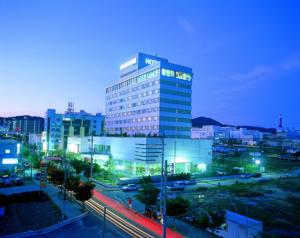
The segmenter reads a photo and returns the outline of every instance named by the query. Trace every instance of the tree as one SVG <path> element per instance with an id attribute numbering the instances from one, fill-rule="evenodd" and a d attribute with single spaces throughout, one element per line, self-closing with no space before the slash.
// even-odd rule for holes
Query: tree
<path id="1" fill-rule="evenodd" d="M 208 215 L 207 213 L 209 219 L 208 228 L 211 229 L 213 234 L 215 234 L 215 231 L 219 228 L 225 223 L 226 219 L 225 214 L 225 210 L 221 210 L 216 212 L 208 211 Z"/>
<path id="2" fill-rule="evenodd" d="M 71 191 L 76 191 L 76 190 L 80 183 L 80 180 L 78 176 L 69 176 L 71 177 L 67 178 L 66 183 L 66 188 Z"/>
<path id="3" fill-rule="evenodd" d="M 108 160 L 105 162 L 104 166 L 109 172 L 113 172 L 115 168 L 114 161 L 112 157 L 113 156 L 109 156 Z"/>
<path id="4" fill-rule="evenodd" d="M 76 174 L 79 174 L 83 171 L 84 167 L 84 162 L 82 160 L 76 159 L 72 159 L 71 158 L 70 163 L 75 170 L 76 172 Z"/>
<path id="5" fill-rule="evenodd" d="M 51 164 L 49 164 L 48 169 L 49 180 L 53 183 L 57 185 L 62 185 L 64 182 L 64 171 Z"/>
<path id="6" fill-rule="evenodd" d="M 147 176 L 140 179 L 140 183 L 141 189 L 139 190 L 137 195 L 135 196 L 136 198 L 137 199 L 144 204 L 145 204 L 145 210 L 146 212 L 150 210 L 151 210 L 151 206 L 155 204 L 157 200 L 158 195 L 160 191 L 158 188 L 155 188 L 152 182 L 152 180 L 150 176 Z"/>
<path id="7" fill-rule="evenodd" d="M 175 199 L 171 199 L 167 200 L 167 214 L 168 216 L 172 216 L 174 218 L 173 221 L 174 223 L 175 221 L 175 217 L 183 214 L 187 212 L 189 207 L 190 207 L 190 202 L 187 200 L 180 197 L 176 197 Z"/>
<path id="8" fill-rule="evenodd" d="M 93 194 L 93 190 L 95 186 L 96 185 L 90 182 L 83 183 L 85 182 L 80 182 L 79 186 L 75 189 L 75 198 L 80 201 L 82 202 L 83 210 L 84 208 L 84 203 L 85 201 L 90 199 L 91 198 Z"/>

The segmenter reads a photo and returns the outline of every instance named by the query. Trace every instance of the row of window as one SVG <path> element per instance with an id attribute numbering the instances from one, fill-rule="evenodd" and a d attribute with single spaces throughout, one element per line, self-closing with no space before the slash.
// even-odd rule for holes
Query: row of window
<path id="1" fill-rule="evenodd" d="M 110 101 L 106 103 L 106 106 L 109 106 L 120 103 L 132 100 L 142 97 L 150 96 L 157 93 L 161 92 L 162 93 L 174 95 L 185 97 L 191 97 L 191 94 L 189 93 L 175 91 L 173 90 L 163 89 L 157 90 L 159 89 L 155 89 L 141 93 L 126 97 Z"/>
<path id="2" fill-rule="evenodd" d="M 135 131 L 137 133 L 142 133 L 143 130 L 158 130 L 158 126 L 156 125 L 151 125 L 153 126 L 146 125 L 148 126 L 133 126 L 127 127 L 111 128 L 106 128 L 107 132 L 112 133 L 122 132 L 131 131 Z"/>
<path id="3" fill-rule="evenodd" d="M 191 101 L 173 100 L 175 99 L 173 99 L 161 98 L 160 101 L 165 103 L 176 104 L 182 105 L 191 106 Z"/>
<path id="4" fill-rule="evenodd" d="M 117 106 L 109 108 L 107 108 L 106 113 L 107 114 L 114 111 L 124 110 L 125 109 L 139 106 L 151 104 L 160 102 L 159 101 L 159 98 L 152 98 L 154 99 L 150 99 L 138 102 L 130 103 L 125 105 Z"/>
<path id="5" fill-rule="evenodd" d="M 151 107 L 153 108 L 149 108 L 136 110 L 125 112 L 120 113 L 108 114 L 107 113 L 106 118 L 116 118 L 125 117 L 133 115 L 149 113 L 156 112 L 158 112 L 159 108 L 160 107 Z M 162 112 L 174 113 L 179 114 L 186 114 L 190 115 L 191 114 L 191 110 L 178 109 L 172 108 L 161 107 L 160 110 Z"/>
<path id="6" fill-rule="evenodd" d="M 106 97 L 107 100 L 114 98 L 116 98 L 122 95 L 124 95 L 130 93 L 153 86 L 159 84 L 159 80 L 156 80 L 151 82 L 143 84 L 139 86 L 124 90 L 120 92 L 114 93 Z M 164 85 L 172 86 L 178 88 L 192 89 L 191 88 L 191 84 L 181 83 L 168 81 L 166 80 L 160 80 L 160 83 Z"/>
<path id="7" fill-rule="evenodd" d="M 176 113 L 185 114 L 191 114 L 191 110 L 178 109 L 166 107 L 161 107 L 160 110 L 162 112 Z"/>
<path id="8" fill-rule="evenodd" d="M 141 93 L 130 96 L 123 98 L 118 99 L 110 101 L 106 103 L 106 106 L 111 106 L 111 105 L 120 103 L 132 100 L 143 97 L 150 96 L 154 94 L 160 93 L 158 89 L 154 89 L 152 90 Z"/>
<path id="9" fill-rule="evenodd" d="M 121 96 L 129 93 L 137 91 L 143 89 L 156 85 L 159 83 L 159 80 L 155 80 L 157 81 L 154 81 L 140 85 L 136 87 L 131 88 L 126 90 L 120 91 L 122 92 L 114 93 L 112 94 L 107 96 L 106 98 L 107 100 Z"/>
<path id="10" fill-rule="evenodd" d="M 126 87 L 130 85 L 139 83 L 155 77 L 159 76 L 160 72 L 160 70 L 161 69 L 157 68 L 150 71 L 140 75 L 136 77 L 134 77 L 119 83 L 113 86 L 109 87 L 106 89 L 106 93 L 109 93 L 113 91 L 118 90 L 124 87 Z"/>
<path id="11" fill-rule="evenodd" d="M 178 122 L 185 122 L 190 123 L 191 121 L 191 119 L 183 118 L 171 117 L 161 116 L 160 119 L 162 121 Z"/>
<path id="12" fill-rule="evenodd" d="M 110 128 L 106 128 L 107 132 L 112 133 L 124 132 L 129 131 L 133 131 L 137 133 L 141 133 L 146 130 L 157 130 L 159 129 L 161 131 L 178 131 L 189 132 L 191 131 L 191 127 L 185 127 L 167 126 L 163 126 L 151 125 L 152 126 L 146 125 L 148 126 L 132 126 L 126 127 Z"/>
<path id="13" fill-rule="evenodd" d="M 158 120 L 158 116 L 149 116 L 147 117 L 135 118 L 120 120 L 114 120 L 106 121 L 106 126 L 116 125 L 121 124 L 132 123 L 147 122 L 156 121 Z M 184 118 L 168 117 L 160 117 L 161 122 L 162 121 L 175 122 L 183 122 L 190 123 L 191 121 L 191 119 Z"/>
<path id="14" fill-rule="evenodd" d="M 176 77 L 177 79 L 188 80 L 186 81 L 191 81 L 192 77 L 192 75 L 188 73 L 181 72 L 168 69 L 162 68 L 162 75 L 168 77 Z"/>
<path id="15" fill-rule="evenodd" d="M 191 89 L 191 83 L 187 83 L 189 82 L 185 83 L 174 82 L 167 80 L 165 80 L 161 79 L 160 82 L 161 84 L 171 86 L 178 88 L 182 88 Z"/>
<path id="16" fill-rule="evenodd" d="M 150 116 L 148 117 L 134 118 L 130 119 L 118 120 L 110 121 L 106 121 L 106 126 L 121 124 L 132 123 L 147 122 L 156 121 L 158 120 L 158 116 Z"/>
<path id="17" fill-rule="evenodd" d="M 152 107 L 154 108 L 149 108 L 145 109 L 135 110 L 127 112 L 118 113 L 112 114 L 108 114 L 106 117 L 106 118 L 110 118 L 123 117 L 132 115 L 141 114 L 156 112 L 158 111 L 159 107 Z"/>

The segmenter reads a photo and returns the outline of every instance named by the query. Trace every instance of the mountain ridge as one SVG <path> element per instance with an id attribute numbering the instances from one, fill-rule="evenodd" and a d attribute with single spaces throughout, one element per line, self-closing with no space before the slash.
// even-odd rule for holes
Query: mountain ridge
<path id="1" fill-rule="evenodd" d="M 193 118 L 192 121 L 192 127 L 201 127 L 207 125 L 214 125 L 223 127 L 230 126 L 236 127 L 239 128 L 245 128 L 249 130 L 257 130 L 261 132 L 267 132 L 275 134 L 276 133 L 276 129 L 274 128 L 268 128 L 256 126 L 251 126 L 245 125 L 247 126 L 231 125 L 227 125 L 220 122 L 211 118 L 202 116 L 202 117 Z"/>

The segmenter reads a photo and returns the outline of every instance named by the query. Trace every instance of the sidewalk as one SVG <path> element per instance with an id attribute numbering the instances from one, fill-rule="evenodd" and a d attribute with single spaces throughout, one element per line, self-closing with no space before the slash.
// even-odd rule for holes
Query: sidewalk
<path id="1" fill-rule="evenodd" d="M 42 189 L 51 199 L 63 213 L 65 215 L 64 219 L 76 217 L 77 216 L 84 213 L 81 206 L 76 202 L 69 199 L 64 200 L 63 197 L 63 193 L 60 193 L 60 189 L 54 185 L 50 183 L 48 183 L 46 188 L 44 189 Z M 39 185 L 39 181 L 35 180 L 34 179 L 35 184 Z"/>

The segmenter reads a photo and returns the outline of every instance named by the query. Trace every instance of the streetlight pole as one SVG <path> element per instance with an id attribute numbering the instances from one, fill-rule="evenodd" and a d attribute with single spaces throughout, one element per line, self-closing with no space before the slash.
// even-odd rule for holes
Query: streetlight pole
<path id="1" fill-rule="evenodd" d="M 104 205 L 103 219 L 102 235 L 103 238 L 104 238 L 105 230 L 106 215 L 106 211 L 107 207 L 105 206 Z"/>
<path id="2" fill-rule="evenodd" d="M 162 236 L 164 238 L 166 238 L 166 189 L 167 171 L 167 162 L 164 157 L 165 155 L 164 156 L 165 150 L 164 152 L 165 146 L 165 134 L 163 133 L 162 141 L 162 145 L 161 164 L 161 183 L 160 202 L 160 212 L 162 219 L 162 223 L 163 227 Z"/>
<path id="3" fill-rule="evenodd" d="M 63 160 L 64 164 L 64 200 L 66 200 L 66 179 L 67 175 L 66 170 L 66 152 L 64 149 L 64 156 Z"/>
<path id="4" fill-rule="evenodd" d="M 91 160 L 90 158 L 90 179 L 92 178 L 93 174 L 93 149 L 94 151 L 93 144 L 93 138 L 94 140 L 93 136 L 93 132 L 92 131 L 91 139 L 91 143 L 90 156 Z"/>
<path id="5" fill-rule="evenodd" d="M 166 185 L 167 179 L 167 160 L 165 160 L 164 167 L 164 194 L 163 201 L 164 199 L 163 204 L 163 228 L 162 237 L 165 238 L 166 238 L 167 219 L 167 211 L 166 207 L 167 197 Z"/>

